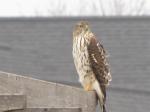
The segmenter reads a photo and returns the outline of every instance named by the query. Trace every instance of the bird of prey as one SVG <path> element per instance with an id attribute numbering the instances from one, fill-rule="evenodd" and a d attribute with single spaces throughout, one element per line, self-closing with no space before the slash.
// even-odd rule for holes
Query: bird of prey
<path id="1" fill-rule="evenodd" d="M 111 80 L 111 76 L 109 66 L 107 61 L 107 57 L 106 52 L 104 49 L 104 48 L 100 42 L 98 42 L 95 36 L 92 32 L 89 27 L 88 22 L 84 21 L 80 21 L 82 22 L 77 23 L 73 31 L 73 52 L 72 50 L 75 65 L 77 72 L 79 76 L 79 80 L 84 89 L 84 90 L 88 91 L 95 90 L 97 94 L 100 107 L 102 112 L 106 112 L 105 104 L 106 98 L 106 88 Z"/>

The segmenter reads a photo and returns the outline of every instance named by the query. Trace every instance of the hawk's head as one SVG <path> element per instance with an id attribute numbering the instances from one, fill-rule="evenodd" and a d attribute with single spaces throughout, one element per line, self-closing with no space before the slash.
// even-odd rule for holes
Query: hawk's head
<path id="1" fill-rule="evenodd" d="M 89 29 L 90 31 L 89 26 L 87 21 L 82 21 L 78 23 L 77 23 L 74 29 L 73 34 L 75 36 L 79 36 L 77 35 L 83 34 L 89 31 Z"/>

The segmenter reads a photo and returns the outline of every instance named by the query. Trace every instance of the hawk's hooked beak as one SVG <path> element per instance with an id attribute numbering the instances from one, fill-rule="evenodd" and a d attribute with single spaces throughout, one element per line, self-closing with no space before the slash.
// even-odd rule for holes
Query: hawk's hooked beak
<path id="1" fill-rule="evenodd" d="M 74 36 L 76 36 L 80 34 L 81 32 L 81 30 L 79 26 L 77 25 L 76 25 L 73 32 Z"/>

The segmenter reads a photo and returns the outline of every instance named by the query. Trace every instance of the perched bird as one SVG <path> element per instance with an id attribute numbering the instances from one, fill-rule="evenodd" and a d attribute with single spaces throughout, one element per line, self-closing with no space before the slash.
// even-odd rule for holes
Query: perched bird
<path id="1" fill-rule="evenodd" d="M 82 22 L 77 23 L 74 29 L 73 34 L 73 52 L 72 50 L 75 65 L 77 72 L 79 76 L 79 80 L 84 89 L 84 90 L 88 91 L 95 90 L 97 94 L 101 110 L 103 111 L 101 112 L 106 112 L 105 106 L 106 96 L 106 88 L 109 83 L 111 80 L 111 76 L 109 66 L 107 62 L 107 58 L 106 53 L 101 43 L 97 41 L 95 36 L 94 35 L 91 31 L 89 27 L 88 22 L 84 21 L 80 21 Z"/>

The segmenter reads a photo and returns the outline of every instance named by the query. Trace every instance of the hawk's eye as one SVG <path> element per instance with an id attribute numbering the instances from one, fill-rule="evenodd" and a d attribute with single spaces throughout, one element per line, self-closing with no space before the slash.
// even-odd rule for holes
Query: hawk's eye
<path id="1" fill-rule="evenodd" d="M 82 28 L 82 25 L 79 25 L 80 28 Z"/>

